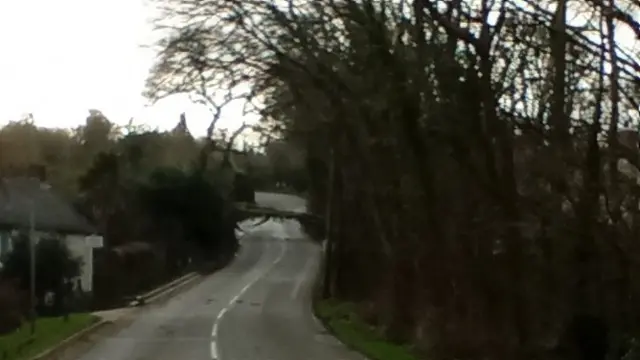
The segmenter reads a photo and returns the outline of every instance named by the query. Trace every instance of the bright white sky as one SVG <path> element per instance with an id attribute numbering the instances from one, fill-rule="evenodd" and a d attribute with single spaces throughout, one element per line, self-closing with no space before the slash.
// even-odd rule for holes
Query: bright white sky
<path id="1" fill-rule="evenodd" d="M 186 99 L 168 99 L 150 108 L 145 107 L 146 101 L 141 95 L 154 55 L 152 51 L 140 47 L 152 43 L 150 19 L 153 15 L 150 7 L 145 6 L 144 0 L 5 0 L 0 2 L 0 42 L 3 50 L 0 59 L 0 125 L 12 120 L 17 120 L 30 111 L 39 125 L 50 127 L 70 127 L 83 123 L 90 108 L 101 110 L 110 120 L 125 125 L 132 116 L 136 123 L 164 129 L 172 128 L 177 122 L 180 113 L 186 111 L 189 128 L 195 136 L 203 135 L 211 117 L 210 113 L 202 107 L 192 104 Z M 243 121 L 240 103 L 226 108 L 219 125 L 231 129 L 238 127 Z"/>
<path id="2" fill-rule="evenodd" d="M 186 99 L 168 99 L 150 108 L 145 108 L 147 101 L 141 95 L 154 55 L 152 51 L 140 47 L 152 42 L 150 20 L 153 14 L 142 0 L 22 0 L 18 1 L 0 1 L 0 43 L 3 49 L 0 59 L 0 126 L 31 111 L 38 125 L 49 127 L 71 127 L 84 122 L 90 108 L 101 110 L 110 120 L 125 125 L 134 116 L 134 123 L 162 129 L 172 128 L 178 122 L 180 112 L 186 112 L 188 125 L 194 135 L 199 136 L 205 134 L 211 115 L 205 108 L 192 104 Z M 219 123 L 221 127 L 236 128 L 242 123 L 241 105 L 227 106 Z"/>

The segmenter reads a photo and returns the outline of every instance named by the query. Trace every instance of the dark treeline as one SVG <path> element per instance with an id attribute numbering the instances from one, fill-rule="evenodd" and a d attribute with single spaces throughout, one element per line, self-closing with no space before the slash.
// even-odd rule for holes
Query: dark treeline
<path id="1" fill-rule="evenodd" d="M 308 191 L 309 208 L 325 217 L 328 243 L 324 296 L 356 303 L 361 315 L 395 341 L 411 344 L 430 358 L 509 359 L 548 358 L 554 348 L 556 355 L 570 357 L 580 352 L 575 339 L 581 333 L 594 333 L 603 345 L 589 349 L 594 359 L 608 351 L 614 359 L 628 353 L 640 331 L 638 245 L 638 134 L 628 128 L 638 125 L 637 58 L 621 40 L 621 32 L 640 32 L 633 15 L 638 5 L 623 2 L 515 1 L 290 1 L 280 7 L 269 1 L 202 2 L 190 0 L 156 0 L 170 19 L 185 25 L 162 43 L 162 56 L 149 86 L 170 93 L 187 82 L 194 93 L 203 88 L 231 88 L 239 83 L 249 83 L 254 91 L 244 95 L 251 100 L 259 93 L 264 126 L 304 153 L 311 181 Z"/>
<path id="2" fill-rule="evenodd" d="M 234 230 L 238 219 L 233 207 L 233 201 L 253 201 L 255 187 L 273 187 L 277 182 L 274 163 L 267 155 L 236 143 L 234 148 L 224 133 L 212 134 L 209 140 L 194 138 L 188 130 L 186 118 L 182 116 L 173 130 L 163 132 L 130 126 L 118 127 L 98 111 L 92 109 L 84 125 L 74 129 L 49 129 L 36 127 L 30 119 L 13 122 L 0 129 L 0 179 L 35 177 L 51 185 L 51 189 L 80 214 L 104 237 L 104 247 L 94 250 L 93 290 L 91 296 L 74 302 L 74 309 L 53 308 L 53 312 L 120 306 L 131 297 L 187 272 L 207 265 L 207 269 L 220 266 L 233 257 L 238 245 Z M 7 319 L 0 319 L 2 328 L 13 329 L 26 314 L 29 288 L 29 251 L 25 234 L 13 234 L 13 250 L 3 258 L 0 310 Z M 36 291 L 40 315 L 48 314 L 51 309 L 43 309 L 45 292 L 53 290 L 61 297 L 67 280 L 79 275 L 81 266 L 63 247 L 58 252 L 46 250 L 61 241 L 43 241 L 37 248 L 37 280 Z M 5 188 L 0 182 L 0 191 L 13 191 Z M 8 244 L 5 233 L 2 246 Z"/>

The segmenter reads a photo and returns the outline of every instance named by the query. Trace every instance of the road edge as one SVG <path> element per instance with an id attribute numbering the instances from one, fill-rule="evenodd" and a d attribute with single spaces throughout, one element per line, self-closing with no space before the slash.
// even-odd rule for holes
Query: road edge
<path id="1" fill-rule="evenodd" d="M 322 278 L 326 264 L 325 263 L 326 239 L 320 243 L 321 249 L 320 267 L 318 265 L 318 270 L 312 281 L 310 308 L 311 315 L 316 325 L 321 328 L 348 350 L 356 354 L 364 360 L 373 360 L 365 355 L 362 351 L 351 344 L 344 342 L 336 333 L 325 318 L 317 314 L 317 308 L 318 302 L 322 300 L 321 296 L 323 283 Z"/>
<path id="2" fill-rule="evenodd" d="M 323 241 L 323 248 L 321 254 L 321 264 L 314 279 L 311 297 L 311 313 L 316 325 L 320 326 L 323 330 L 343 346 L 364 360 L 372 360 L 379 359 L 379 357 L 371 354 L 367 355 L 369 351 L 368 347 L 358 345 L 345 340 L 340 336 L 338 335 L 336 330 L 330 323 L 332 318 L 323 316 L 318 313 L 320 302 L 327 299 L 322 299 L 322 287 L 323 283 L 321 280 L 324 273 L 325 265 L 325 259 L 324 252 L 326 248 Z M 402 359 L 417 359 L 419 358 L 417 354 L 411 352 L 409 353 L 403 354 Z M 380 340 L 391 346 L 398 346 L 390 343 L 387 339 L 379 339 Z M 365 338 L 370 337 L 364 334 L 360 334 Z M 368 340 L 374 340 L 372 337 Z"/>
<path id="3" fill-rule="evenodd" d="M 317 325 L 321 326 L 323 329 L 328 330 L 324 323 L 320 320 L 316 313 L 316 307 L 317 301 L 321 299 L 322 274 L 324 274 L 325 260 L 325 251 L 326 247 L 325 244 L 326 240 L 321 241 L 321 250 L 319 264 L 316 274 L 314 274 L 311 287 L 310 312 L 315 323 Z M 310 238 L 310 241 L 317 243 L 317 242 Z"/>
<path id="4" fill-rule="evenodd" d="M 142 309 L 146 305 L 156 305 L 172 298 L 193 285 L 206 278 L 206 276 L 197 272 L 191 272 L 158 287 L 142 295 L 143 300 L 142 304 L 133 306 Z M 117 323 L 121 318 L 110 320 L 105 320 L 99 317 L 98 319 L 84 328 L 62 340 L 61 341 L 31 358 L 28 360 L 41 360 L 56 359 L 56 356 L 108 325 Z"/>
<path id="5" fill-rule="evenodd" d="M 160 303 L 171 298 L 178 293 L 187 289 L 189 285 L 195 285 L 200 280 L 206 278 L 206 276 L 196 271 L 193 271 L 182 276 L 172 281 L 146 293 L 140 296 L 138 300 L 134 300 L 129 306 L 141 306 Z"/>
<path id="6" fill-rule="evenodd" d="M 74 345 L 75 343 L 92 334 L 106 325 L 110 324 L 111 322 L 98 317 L 96 320 L 82 329 L 67 337 L 58 343 L 36 355 L 30 358 L 30 360 L 42 360 L 52 358 L 69 347 Z"/>

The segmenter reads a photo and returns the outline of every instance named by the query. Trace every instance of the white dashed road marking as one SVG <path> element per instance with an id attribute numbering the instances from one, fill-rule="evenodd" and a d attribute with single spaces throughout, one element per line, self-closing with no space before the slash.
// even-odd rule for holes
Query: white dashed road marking
<path id="1" fill-rule="evenodd" d="M 218 327 L 220 322 L 224 316 L 235 304 L 244 293 L 259 280 L 263 278 L 267 274 L 281 261 L 285 253 L 286 249 L 286 241 L 280 241 L 281 249 L 280 254 L 264 272 L 245 285 L 239 293 L 233 297 L 226 307 L 221 310 L 216 317 L 212 330 L 212 339 L 210 347 L 211 356 L 213 360 L 220 360 L 219 352 L 217 347 L 217 343 Z"/>

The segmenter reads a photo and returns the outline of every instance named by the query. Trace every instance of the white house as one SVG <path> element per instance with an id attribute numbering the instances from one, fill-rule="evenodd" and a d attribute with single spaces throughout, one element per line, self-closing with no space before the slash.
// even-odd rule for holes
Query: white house
<path id="1" fill-rule="evenodd" d="M 91 292 L 93 288 L 93 249 L 102 246 L 102 237 L 95 235 L 95 229 L 78 213 L 74 209 L 72 205 L 54 193 L 50 186 L 35 178 L 27 177 L 0 178 L 0 257 L 12 250 L 14 240 L 20 230 L 29 230 L 33 223 L 35 241 L 45 236 L 57 238 L 65 242 L 72 254 L 81 260 L 82 264 L 80 280 L 80 284 L 83 292 Z"/>

